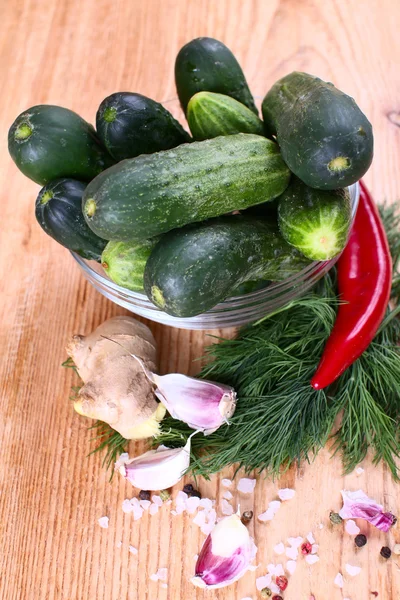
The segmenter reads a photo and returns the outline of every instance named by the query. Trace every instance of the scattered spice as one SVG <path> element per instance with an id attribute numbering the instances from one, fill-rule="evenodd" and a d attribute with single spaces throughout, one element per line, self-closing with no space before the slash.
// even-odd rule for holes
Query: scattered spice
<path id="1" fill-rule="evenodd" d="M 186 484 L 183 488 L 183 492 L 184 492 L 189 495 L 190 494 L 194 491 L 194 486 L 191 484 Z"/>
<path id="2" fill-rule="evenodd" d="M 348 563 L 346 563 L 345 568 L 348 574 L 352 576 L 353 577 L 357 575 L 361 572 L 361 568 L 350 564 Z"/>
<path id="3" fill-rule="evenodd" d="M 160 497 L 163 503 L 169 500 L 171 496 L 170 492 L 167 490 L 161 490 L 159 494 Z"/>
<path id="4" fill-rule="evenodd" d="M 284 554 L 285 550 L 285 547 L 283 543 L 281 541 L 280 543 L 274 546 L 274 552 L 279 555 Z"/>
<path id="5" fill-rule="evenodd" d="M 276 577 L 276 585 L 279 587 L 281 591 L 283 591 L 287 588 L 288 584 L 288 580 L 286 576 L 280 576 Z"/>
<path id="6" fill-rule="evenodd" d="M 253 493 L 256 483 L 256 479 L 246 478 L 241 478 L 238 483 L 237 490 L 242 493 L 247 494 Z"/>
<path id="7" fill-rule="evenodd" d="M 378 597 L 378 592 L 374 591 L 370 593 L 376 597 Z"/>
<path id="8" fill-rule="evenodd" d="M 190 494 L 187 494 L 191 497 L 196 497 L 200 499 L 202 498 L 201 494 L 198 490 L 194 489 Z"/>
<path id="9" fill-rule="evenodd" d="M 252 520 L 253 516 L 253 511 L 249 510 L 250 511 L 244 511 L 241 518 L 242 523 L 246 525 L 247 524 Z"/>
<path id="10" fill-rule="evenodd" d="M 268 587 L 266 587 L 261 590 L 261 598 L 268 598 L 272 596 L 272 592 L 270 588 Z"/>
<path id="11" fill-rule="evenodd" d="M 351 535 L 357 535 L 360 533 L 360 529 L 357 525 L 354 520 L 350 519 L 346 520 L 345 531 Z"/>
<path id="12" fill-rule="evenodd" d="M 389 559 L 391 555 L 391 550 L 389 547 L 385 546 L 381 548 L 380 553 L 381 556 L 386 559 Z"/>
<path id="13" fill-rule="evenodd" d="M 98 523 L 101 528 L 107 529 L 109 525 L 109 517 L 105 516 L 98 519 Z"/>
<path id="14" fill-rule="evenodd" d="M 332 524 L 339 524 L 343 522 L 343 520 L 341 516 L 337 513 L 333 511 L 331 511 L 329 515 L 330 520 Z"/>
<path id="15" fill-rule="evenodd" d="M 146 501 L 150 500 L 151 496 L 151 495 L 150 491 L 146 490 L 140 490 L 139 495 L 139 499 L 142 500 L 146 500 Z"/>
<path id="16" fill-rule="evenodd" d="M 367 537 L 363 534 L 358 534 L 355 538 L 355 545 L 358 547 L 363 547 L 367 542 Z"/>
<path id="17" fill-rule="evenodd" d="M 282 596 L 278 595 L 274 595 L 272 598 L 272 600 L 283 600 Z"/>
<path id="18" fill-rule="evenodd" d="M 301 552 L 304 556 L 305 555 L 311 554 L 312 550 L 312 544 L 308 542 L 306 542 L 301 545 Z"/>

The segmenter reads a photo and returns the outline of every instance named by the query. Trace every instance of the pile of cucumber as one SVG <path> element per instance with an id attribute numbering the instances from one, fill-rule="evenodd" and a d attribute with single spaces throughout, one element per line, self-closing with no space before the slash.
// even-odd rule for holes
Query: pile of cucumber
<path id="1" fill-rule="evenodd" d="M 32 180 L 44 186 L 36 199 L 36 217 L 45 232 L 61 244 L 85 258 L 100 261 L 107 275 L 116 283 L 133 291 L 145 291 L 154 304 L 172 316 L 189 317 L 202 313 L 228 297 L 261 288 L 268 281 L 280 281 L 298 272 L 311 262 L 331 259 L 345 247 L 351 221 L 351 206 L 347 187 L 362 177 L 371 164 L 373 153 L 372 126 L 351 97 L 318 78 L 302 72 L 294 72 L 277 81 L 263 98 L 261 120 L 241 67 L 230 50 L 220 41 L 203 37 L 187 43 L 176 57 L 175 76 L 179 99 L 188 121 L 191 137 L 162 105 L 142 95 L 128 92 L 112 94 L 101 103 L 96 115 L 96 130 L 76 113 L 59 106 L 37 105 L 19 115 L 9 130 L 9 151 L 18 168 Z"/>

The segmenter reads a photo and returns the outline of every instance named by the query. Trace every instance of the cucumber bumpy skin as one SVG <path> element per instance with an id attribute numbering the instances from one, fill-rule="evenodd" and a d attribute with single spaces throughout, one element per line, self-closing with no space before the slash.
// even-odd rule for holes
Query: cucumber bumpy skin
<path id="1" fill-rule="evenodd" d="M 187 109 L 187 118 L 192 135 L 197 140 L 203 140 L 221 136 L 231 135 L 239 133 L 250 133 L 258 135 L 264 135 L 264 124 L 248 107 L 234 99 L 226 95 L 209 92 L 197 92 L 190 100 Z"/>
<path id="2" fill-rule="evenodd" d="M 276 229 L 265 223 L 240 215 L 229 215 L 172 231 L 162 237 L 152 252 L 146 264 L 144 280 L 146 294 L 157 306 L 169 314 L 179 317 L 191 317 L 206 311 L 233 294 L 235 289 L 241 284 L 247 281 L 266 279 L 274 281 L 280 281 L 298 272 L 311 263 L 284 240 Z"/>
<path id="3" fill-rule="evenodd" d="M 294 174 L 311 187 L 319 189 L 333 189 L 346 187 L 358 181 L 369 168 L 373 157 L 373 134 L 371 124 L 352 98 L 342 92 L 331 84 L 306 73 L 294 72 L 276 82 L 263 100 L 262 109 L 267 135 L 276 135 L 284 160 Z"/>
<path id="4" fill-rule="evenodd" d="M 290 185 L 279 199 L 278 212 L 278 225 L 284 239 L 300 251 L 306 257 L 312 260 L 323 261 L 332 259 L 344 249 L 348 238 L 351 224 L 351 203 L 348 189 L 329 190 L 325 191 L 310 188 L 297 178 L 292 178 Z"/>
<path id="5" fill-rule="evenodd" d="M 290 172 L 283 160 L 275 143 L 263 137 L 250 134 L 238 134 L 183 145 L 170 150 L 126 160 L 103 172 L 87 186 L 83 200 L 83 212 L 90 228 L 99 236 L 109 240 L 130 241 L 142 241 L 188 224 L 272 200 L 282 194 L 290 181 Z"/>
<path id="6" fill-rule="evenodd" d="M 130 243 L 114 241 L 108 242 L 102 254 L 101 262 L 106 274 L 118 285 L 136 292 L 144 292 L 144 271 L 146 263 L 150 255 L 158 240 L 155 238 L 141 243 Z"/>

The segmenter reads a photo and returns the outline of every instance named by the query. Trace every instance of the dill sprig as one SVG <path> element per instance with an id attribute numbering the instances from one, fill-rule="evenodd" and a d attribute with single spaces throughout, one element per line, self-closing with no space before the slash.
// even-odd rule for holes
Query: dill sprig
<path id="1" fill-rule="evenodd" d="M 129 440 L 125 439 L 122 435 L 113 429 L 108 424 L 101 421 L 97 421 L 88 429 L 96 430 L 96 435 L 90 439 L 90 442 L 97 441 L 97 446 L 90 452 L 88 456 L 100 452 L 104 451 L 104 455 L 102 465 L 107 470 L 111 468 L 110 480 L 113 478 L 114 472 L 113 466 L 119 456 L 128 450 Z"/>
<path id="2" fill-rule="evenodd" d="M 275 474 L 303 460 L 310 461 L 329 439 L 336 418 L 341 417 L 340 426 L 331 439 L 334 451 L 341 454 L 345 471 L 349 472 L 364 458 L 368 448 L 372 449 L 374 462 L 385 461 L 395 479 L 399 479 L 399 467 L 396 461 L 400 454 L 399 424 L 400 418 L 400 353 L 397 343 L 400 338 L 400 326 L 396 317 L 399 311 L 398 307 L 388 309 L 386 317 L 375 339 L 361 357 L 327 390 L 316 391 L 309 384 L 334 322 L 338 302 L 334 268 L 304 297 L 294 301 L 283 310 L 241 330 L 235 340 L 221 340 L 207 349 L 207 357 L 213 359 L 203 369 L 201 376 L 234 386 L 238 394 L 237 409 L 228 427 L 223 427 L 209 437 L 195 436 L 192 441 L 194 457 L 191 468 L 195 474 L 208 476 L 233 463 L 247 471 L 255 470 Z M 397 280 L 400 254 L 400 218 L 392 206 L 385 206 L 380 209 L 387 232 L 394 265 L 392 299 L 398 298 Z M 169 417 L 162 424 L 162 434 L 156 441 L 171 446 L 181 445 L 191 432 L 187 426 Z"/>

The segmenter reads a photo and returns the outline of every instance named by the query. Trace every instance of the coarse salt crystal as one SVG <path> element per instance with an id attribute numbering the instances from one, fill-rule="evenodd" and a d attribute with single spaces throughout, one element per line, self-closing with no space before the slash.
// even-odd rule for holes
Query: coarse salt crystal
<path id="1" fill-rule="evenodd" d="M 354 577 L 354 576 L 358 575 L 361 571 L 361 568 L 356 566 L 354 566 L 348 563 L 346 563 L 345 566 L 345 568 L 348 574 Z"/>
<path id="2" fill-rule="evenodd" d="M 207 498 L 203 498 L 200 500 L 199 507 L 206 509 L 204 510 L 211 510 L 211 509 L 213 506 L 213 502 L 211 499 Z"/>
<path id="3" fill-rule="evenodd" d="M 291 548 L 286 548 L 285 553 L 287 557 L 293 560 L 296 560 L 298 557 L 298 552 L 297 548 L 293 547 L 289 547 Z"/>
<path id="4" fill-rule="evenodd" d="M 193 556 L 193 560 L 197 561 L 197 560 L 199 556 L 200 555 L 196 554 Z"/>
<path id="5" fill-rule="evenodd" d="M 261 514 L 257 517 L 259 521 L 263 522 L 270 521 L 274 518 L 275 514 L 271 509 L 267 509 L 264 513 Z"/>
<path id="6" fill-rule="evenodd" d="M 338 573 L 335 578 L 334 580 L 334 584 L 339 587 L 342 588 L 343 588 L 344 583 L 343 576 L 341 573 Z"/>
<path id="7" fill-rule="evenodd" d="M 221 504 L 221 509 L 223 514 L 227 516 L 231 516 L 234 512 L 234 510 L 233 508 L 226 499 L 222 499 Z"/>
<path id="8" fill-rule="evenodd" d="M 109 526 L 109 517 L 105 516 L 98 519 L 98 523 L 101 528 L 107 529 Z"/>
<path id="9" fill-rule="evenodd" d="M 164 589 L 168 588 L 168 584 L 166 583 L 161 583 L 160 586 L 162 588 L 166 588 Z"/>
<path id="10" fill-rule="evenodd" d="M 186 501 L 188 498 L 188 494 L 187 494 L 181 490 L 180 490 L 177 495 L 175 499 L 176 504 L 186 503 Z"/>
<path id="11" fill-rule="evenodd" d="M 187 501 L 186 502 L 186 508 L 188 513 L 190 514 L 194 514 L 199 506 L 200 500 L 198 497 L 192 496 L 194 497 L 189 497 Z"/>
<path id="12" fill-rule="evenodd" d="M 346 521 L 345 528 L 346 532 L 350 534 L 351 535 L 358 535 L 359 531 L 360 533 L 360 529 L 357 525 L 354 520 L 350 519 L 349 519 L 347 520 Z"/>
<path id="13" fill-rule="evenodd" d="M 309 532 L 306 537 L 307 541 L 311 544 L 314 544 L 315 543 L 315 539 L 312 532 Z"/>
<path id="14" fill-rule="evenodd" d="M 282 501 L 289 500 L 293 498 L 295 494 L 295 489 L 285 488 L 283 489 L 278 490 L 278 496 Z"/>
<path id="15" fill-rule="evenodd" d="M 176 510 L 175 511 L 178 515 L 183 513 L 186 509 L 186 505 L 180 504 L 176 506 Z"/>
<path id="16" fill-rule="evenodd" d="M 138 551 L 134 546 L 130 545 L 129 548 L 129 552 L 134 555 L 137 555 L 138 553 Z"/>
<path id="17" fill-rule="evenodd" d="M 149 512 L 152 516 L 159 512 L 159 505 L 153 503 L 149 508 Z"/>
<path id="18" fill-rule="evenodd" d="M 150 575 L 150 580 L 157 582 L 158 580 L 158 576 L 155 572 L 155 574 Z"/>
<path id="19" fill-rule="evenodd" d="M 117 548 L 121 548 L 122 546 L 122 541 L 119 541 L 116 545 Z"/>
<path id="20" fill-rule="evenodd" d="M 246 478 L 241 478 L 238 483 L 237 490 L 240 492 L 248 494 L 253 493 L 256 483 L 256 479 Z"/>
<path id="21" fill-rule="evenodd" d="M 308 554 L 310 555 L 306 555 L 305 560 L 307 563 L 311 565 L 314 564 L 320 560 L 319 557 L 315 554 Z"/>
<path id="22" fill-rule="evenodd" d="M 289 573 L 292 574 L 295 572 L 297 565 L 296 561 L 292 560 L 288 560 L 286 564 L 286 568 Z"/>
<path id="23" fill-rule="evenodd" d="M 115 470 L 118 470 L 122 476 L 126 477 L 126 471 L 125 464 L 130 460 L 129 458 L 129 454 L 127 453 L 122 453 L 117 459 L 115 463 Z"/>
<path id="24" fill-rule="evenodd" d="M 135 497 L 136 503 L 133 503 L 132 506 L 133 517 L 135 521 L 140 519 L 142 516 L 144 511 L 142 507 L 140 505 L 136 498 Z"/>
<path id="25" fill-rule="evenodd" d="M 258 565 L 249 565 L 248 567 L 248 571 L 252 571 L 252 572 L 257 570 L 261 565 L 260 564 Z"/>
<path id="26" fill-rule="evenodd" d="M 324 527 L 324 524 L 322 523 L 321 522 L 318 526 L 318 527 L 321 531 Z"/>
<path id="27" fill-rule="evenodd" d="M 257 578 L 256 580 L 256 584 L 257 590 L 261 591 L 263 588 L 268 587 L 271 585 L 272 577 L 269 573 L 265 575 Z"/>
<path id="28" fill-rule="evenodd" d="M 311 554 L 316 554 L 318 552 L 319 546 L 318 544 L 312 544 L 312 549 Z"/>
<path id="29" fill-rule="evenodd" d="M 281 590 L 277 584 L 271 581 L 270 588 L 273 594 L 280 594 L 281 592 Z"/>
<path id="30" fill-rule="evenodd" d="M 276 577 L 279 576 L 284 575 L 284 570 L 283 565 L 279 563 L 280 564 L 275 565 L 271 563 L 272 564 L 269 564 L 267 568 L 268 572 L 276 576 Z"/>
<path id="31" fill-rule="evenodd" d="M 152 498 L 151 497 L 153 503 L 159 506 L 162 506 L 163 504 L 162 498 L 158 495 L 153 495 Z"/>
<path id="32" fill-rule="evenodd" d="M 178 515 L 177 511 L 175 510 L 171 510 L 171 515 L 175 516 Z"/>
<path id="33" fill-rule="evenodd" d="M 274 552 L 279 555 L 284 553 L 285 551 L 285 547 L 283 543 L 282 542 L 274 546 Z"/>
<path id="34" fill-rule="evenodd" d="M 199 511 L 196 515 L 193 520 L 193 523 L 201 527 L 206 523 L 206 512 L 204 511 Z"/>
<path id="35" fill-rule="evenodd" d="M 140 500 L 139 504 L 144 510 L 148 510 L 151 504 L 151 501 L 149 500 Z"/>
<path id="36" fill-rule="evenodd" d="M 281 502 L 277 500 L 273 501 L 272 500 L 269 504 L 269 509 L 271 509 L 275 514 L 280 507 L 281 505 Z"/>
<path id="37" fill-rule="evenodd" d="M 222 479 L 221 484 L 223 485 L 221 486 L 227 487 L 231 487 L 232 483 L 232 480 L 228 479 Z"/>
<path id="38" fill-rule="evenodd" d="M 122 511 L 125 513 L 129 513 L 133 511 L 133 507 L 129 499 L 125 499 L 122 504 Z"/>
<path id="39" fill-rule="evenodd" d="M 360 475 L 364 472 L 364 468 L 360 467 L 359 467 L 355 469 L 355 471 L 358 477 Z"/>
<path id="40" fill-rule="evenodd" d="M 202 533 L 207 536 L 210 534 L 213 529 L 215 525 L 215 523 L 209 523 L 211 522 L 204 524 L 201 528 Z"/>
<path id="41" fill-rule="evenodd" d="M 224 492 L 222 497 L 227 500 L 231 500 L 233 497 L 232 493 L 228 490 L 227 490 Z"/>
<path id="42" fill-rule="evenodd" d="M 168 573 L 168 569 L 166 568 L 161 568 L 157 570 L 158 579 L 162 581 L 166 581 L 167 579 Z"/>
<path id="43" fill-rule="evenodd" d="M 250 597 L 244 597 L 246 598 L 242 598 L 241 600 L 254 600 Z"/>
<path id="44" fill-rule="evenodd" d="M 303 537 L 299 536 L 295 538 L 293 537 L 289 537 L 287 541 L 288 541 L 289 545 L 294 548 L 299 548 L 301 545 L 303 541 Z"/>

